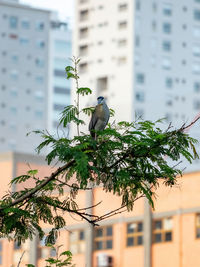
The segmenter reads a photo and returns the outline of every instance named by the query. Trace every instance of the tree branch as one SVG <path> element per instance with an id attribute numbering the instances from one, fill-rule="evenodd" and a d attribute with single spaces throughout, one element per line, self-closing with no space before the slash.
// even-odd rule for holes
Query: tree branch
<path id="1" fill-rule="evenodd" d="M 73 160 L 69 162 L 61 167 L 60 167 L 54 172 L 46 179 L 39 185 L 34 188 L 28 192 L 26 194 L 11 202 L 10 204 L 3 207 L 0 207 L 0 211 L 4 210 L 3 209 L 11 207 L 22 202 L 28 198 L 29 199 L 37 192 L 40 190 L 50 182 L 56 178 L 59 174 L 73 165 L 75 161 Z"/>

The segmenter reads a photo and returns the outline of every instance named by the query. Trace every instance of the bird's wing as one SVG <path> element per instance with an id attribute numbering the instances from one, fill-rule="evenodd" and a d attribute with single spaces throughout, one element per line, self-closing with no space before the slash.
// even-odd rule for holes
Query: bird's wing
<path id="1" fill-rule="evenodd" d="M 97 106 L 96 106 L 91 118 L 89 125 L 89 131 L 92 132 L 90 131 L 94 129 L 98 119 L 97 112 Z"/>

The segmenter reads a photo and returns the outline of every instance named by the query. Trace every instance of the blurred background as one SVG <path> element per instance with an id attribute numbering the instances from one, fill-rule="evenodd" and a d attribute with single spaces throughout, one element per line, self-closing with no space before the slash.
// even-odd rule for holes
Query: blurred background
<path id="1" fill-rule="evenodd" d="M 83 99 L 81 105 L 92 106 L 96 104 L 96 98 L 102 94 L 107 100 L 108 106 L 115 109 L 115 121 L 141 119 L 155 120 L 166 118 L 161 128 L 166 129 L 171 122 L 175 128 L 190 123 L 200 116 L 200 0 L 148 0 L 36 0 L 0 0 L 0 162 L 2 185 L 1 196 L 6 193 L 8 183 L 12 177 L 24 173 L 28 168 L 27 164 L 39 169 L 44 177 L 51 170 L 47 167 L 43 155 L 37 156 L 35 149 L 42 139 L 34 134 L 26 136 L 27 133 L 37 129 L 46 130 L 57 136 L 72 134 L 72 129 L 58 128 L 60 113 L 64 107 L 74 102 L 75 91 L 73 82 L 66 79 L 65 67 L 71 64 L 70 57 L 75 56 L 81 58 L 79 69 L 81 86 L 92 88 L 93 94 Z M 151 210 L 145 200 L 138 201 L 133 212 L 121 215 L 107 220 L 95 231 L 87 223 L 69 219 L 68 232 L 65 228 L 59 242 L 74 253 L 74 261 L 78 267 L 166 267 L 195 267 L 200 266 L 199 252 L 200 248 L 200 162 L 196 159 L 191 165 L 184 163 L 185 173 L 178 187 L 169 190 L 160 185 L 155 210 Z M 29 263 L 44 267 L 44 258 L 49 255 L 54 256 L 52 251 L 36 238 L 22 246 L 3 240 L 0 244 L 0 266 L 16 266 L 21 254 L 26 251 L 22 264 Z M 102 212 L 109 212 L 111 203 L 120 206 L 120 200 L 108 194 L 104 195 L 99 187 L 93 191 L 94 200 L 84 192 L 80 192 L 80 201 L 91 205 L 104 199 Z M 199 121 L 188 130 L 190 135 L 199 139 Z"/>

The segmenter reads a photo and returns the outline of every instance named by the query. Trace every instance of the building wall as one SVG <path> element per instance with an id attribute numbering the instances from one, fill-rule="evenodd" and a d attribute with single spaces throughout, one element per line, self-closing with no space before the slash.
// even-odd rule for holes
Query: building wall
<path id="1" fill-rule="evenodd" d="M 40 138 L 33 135 L 26 138 L 26 134 L 32 130 L 46 128 L 48 119 L 47 108 L 47 102 L 44 98 L 48 98 L 48 69 L 49 59 L 48 54 L 49 32 L 49 12 L 32 8 L 15 3 L 0 1 L 0 21 L 1 25 L 0 44 L 0 69 L 1 73 L 0 90 L 0 110 L 2 115 L 0 123 L 1 134 L 0 135 L 0 151 L 16 150 L 23 152 L 33 152 Z"/>
<path id="2" fill-rule="evenodd" d="M 100 237 L 96 236 L 96 227 L 94 228 L 85 221 L 72 214 L 64 214 L 68 226 L 61 230 L 56 246 L 57 245 L 63 245 L 59 251 L 70 250 L 74 253 L 73 258 L 73 262 L 78 266 L 97 267 L 97 258 L 102 257 L 102 253 L 113 258 L 113 267 L 129 267 L 133 266 L 140 267 L 152 267 L 169 266 L 194 267 L 199 266 L 200 235 L 198 235 L 200 228 L 200 217 L 199 194 L 200 172 L 185 173 L 182 177 L 177 179 L 178 184 L 172 187 L 164 187 L 162 179 L 156 191 L 155 205 L 155 209 L 148 213 L 147 202 L 142 199 L 137 200 L 132 212 L 123 212 L 99 222 L 99 228 L 106 229 L 112 227 L 112 234 L 107 236 Z M 39 173 L 40 177 L 45 177 L 51 174 L 53 169 L 45 165 L 45 161 L 43 157 L 32 156 L 27 154 L 8 153 L 6 154 L 1 154 L 0 162 L 2 177 L 1 190 L 1 197 L 2 197 L 11 178 L 25 173 L 30 169 L 39 169 Z M 0 242 L 2 249 L 0 249 L 0 266 L 10 266 L 12 263 L 16 265 L 17 261 L 24 251 L 23 264 L 28 263 L 32 263 L 39 267 L 44 265 L 44 259 L 40 255 L 50 255 L 50 250 L 44 247 L 44 241 L 39 241 L 36 236 L 33 241 L 27 243 L 21 247 L 14 247 L 13 243 L 3 239 Z M 89 207 L 94 204 L 93 214 L 100 216 L 104 214 L 108 214 L 111 210 L 116 209 L 120 206 L 121 202 L 120 198 L 102 190 L 100 187 L 93 189 L 92 195 L 90 192 L 80 191 L 76 199 L 80 208 Z M 105 240 L 112 240 L 112 248 L 95 249 L 97 242 L 102 241 L 106 244 Z M 47 234 L 50 229 L 50 225 L 45 224 L 41 224 Z M 129 244 L 127 238 L 131 236 L 135 238 L 134 245 Z M 143 236 L 143 242 L 140 244 L 137 238 L 139 235 Z M 143 228 L 139 231 L 138 224 L 143 222 Z M 159 224 L 162 220 L 162 226 L 155 228 L 155 223 Z M 162 242 L 158 237 L 154 236 L 161 233 L 162 237 Z M 131 232 L 127 233 L 128 229 L 135 229 L 135 233 Z M 69 192 L 66 191 L 63 200 L 68 196 Z M 167 233 L 170 233 L 168 241 L 165 239 Z M 150 251 L 150 256 L 146 257 L 148 250 Z M 85 234 L 80 238 L 80 232 Z M 103 230 L 105 235 L 107 230 Z"/>
<path id="3" fill-rule="evenodd" d="M 107 100 L 109 107 L 115 109 L 116 114 L 115 119 L 116 121 L 127 120 L 131 120 L 132 116 L 132 98 L 133 100 L 132 84 L 133 62 L 132 63 L 133 45 L 133 18 L 134 16 L 133 1 L 126 1 L 127 7 L 121 12 L 119 7 L 122 2 L 117 0 L 112 0 L 108 1 L 104 0 L 100 2 L 96 1 L 76 1 L 75 14 L 75 21 L 73 55 L 81 58 L 79 72 L 80 70 L 80 86 L 92 88 L 93 92 L 92 95 L 84 97 L 81 101 L 81 106 L 92 106 L 97 104 L 96 98 L 101 95 L 107 98 Z M 71 97 L 75 99 L 75 90 Z M 88 129 L 83 127 L 83 131 L 87 132 Z M 123 26 L 124 22 L 128 23 Z"/>
<path id="4" fill-rule="evenodd" d="M 51 94 L 50 99 L 50 105 L 49 103 L 50 108 L 49 112 L 50 112 L 49 128 L 52 133 L 58 133 L 62 135 L 63 127 L 60 132 L 58 129 L 60 114 L 67 105 L 70 105 L 71 99 L 71 81 L 66 79 L 66 74 L 65 70 L 66 66 L 71 64 L 70 58 L 73 56 L 71 51 L 72 47 L 72 33 L 68 21 L 60 21 L 56 14 L 52 14 L 51 21 L 51 52 L 50 50 L 51 58 L 51 74 L 50 81 L 51 79 L 50 90 Z M 68 130 L 64 130 L 67 137 Z"/>

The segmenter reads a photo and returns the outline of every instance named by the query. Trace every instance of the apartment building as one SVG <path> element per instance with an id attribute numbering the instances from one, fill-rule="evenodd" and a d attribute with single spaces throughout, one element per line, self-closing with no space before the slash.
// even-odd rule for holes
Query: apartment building
<path id="1" fill-rule="evenodd" d="M 62 229 L 58 238 L 57 246 L 62 245 L 59 251 L 70 250 L 73 254 L 73 262 L 79 267 L 161 267 L 170 266 L 195 267 L 200 265 L 199 251 L 200 247 L 200 196 L 199 192 L 200 180 L 200 172 L 188 173 L 178 179 L 178 185 L 171 188 L 166 188 L 161 182 L 159 187 L 156 191 L 155 206 L 154 210 L 150 209 L 149 205 L 145 199 L 141 199 L 137 200 L 134 206 L 133 211 L 120 213 L 101 222 L 97 228 L 90 225 L 76 216 L 68 214 L 64 215 L 67 223 L 66 227 Z M 48 247 L 45 247 L 44 240 L 40 241 L 35 237 L 32 241 L 28 241 L 20 246 L 5 239 L 0 239 L 0 266 L 17 266 L 20 258 L 23 255 L 21 262 L 22 266 L 29 263 L 39 267 L 45 266 L 45 259 L 50 256 L 55 258 L 55 251 Z M 14 153 L 0 153 L 1 184 L 0 195 L 3 196 L 8 189 L 8 183 L 11 178 L 25 173 L 30 169 L 38 169 L 40 177 L 45 177 L 51 174 L 53 169 L 45 164 L 44 158 L 40 156 L 33 156 L 28 154 Z M 92 210 L 93 214 L 102 215 L 120 207 L 121 199 L 109 193 L 105 192 L 99 187 L 93 189 L 93 192 L 85 191 L 80 191 L 76 200 L 80 208 L 94 206 Z M 43 224 L 42 226 L 47 234 L 50 229 L 49 226 Z M 102 202 L 98 205 L 94 205 L 100 202 Z"/>
<path id="2" fill-rule="evenodd" d="M 105 96 L 110 107 L 116 110 L 115 121 L 132 120 L 139 118 L 154 120 L 166 118 L 165 122 L 161 127 L 166 128 L 171 121 L 175 127 L 179 127 L 184 123 L 189 123 L 200 114 L 200 82 L 199 78 L 200 70 L 200 0 L 193 0 L 189 2 L 174 0 L 161 1 L 155 0 L 148 1 L 138 0 L 114 0 L 106 1 L 76 0 L 75 13 L 74 54 L 81 57 L 80 75 L 83 85 L 93 89 L 93 95 L 83 102 L 87 105 L 96 104 L 96 98 L 100 95 Z M 199 138 L 199 122 L 189 130 L 193 137 Z M 188 167 L 188 170 L 199 170 L 199 161 Z"/>
<path id="3" fill-rule="evenodd" d="M 61 21 L 53 14 L 49 11 L 35 8 L 20 4 L 16 1 L 6 1 L 0 0 L 0 77 L 0 111 L 1 115 L 0 120 L 0 151 L 19 151 L 29 153 L 35 153 L 35 148 L 40 142 L 40 137 L 33 134 L 26 137 L 27 133 L 37 129 L 50 131 L 52 133 L 56 133 L 60 110 L 62 109 L 64 105 L 68 105 L 70 100 L 70 85 L 65 78 L 64 67 L 67 65 L 68 59 L 71 55 L 71 33 L 66 21 Z"/>
<path id="4" fill-rule="evenodd" d="M 58 17 L 58 13 L 53 13 L 51 17 L 51 27 L 50 32 L 51 40 L 50 55 L 51 63 L 50 61 L 51 74 L 49 78 L 51 82 L 50 91 L 52 94 L 50 97 L 51 108 L 50 113 L 52 117 L 49 121 L 51 123 L 50 127 L 50 131 L 54 134 L 58 132 L 62 134 L 63 129 L 58 128 L 60 115 L 65 106 L 70 105 L 71 97 L 71 81 L 66 79 L 65 67 L 71 64 L 71 60 L 70 60 L 72 52 L 72 34 L 71 30 L 67 21 L 61 21 Z M 66 135 L 69 134 L 69 129 L 65 129 Z"/>

